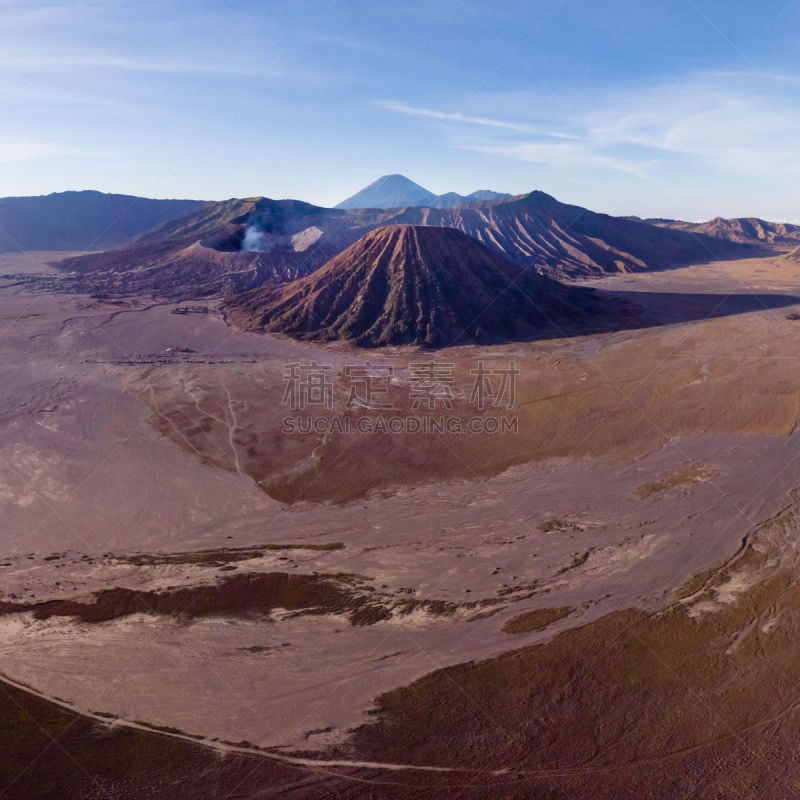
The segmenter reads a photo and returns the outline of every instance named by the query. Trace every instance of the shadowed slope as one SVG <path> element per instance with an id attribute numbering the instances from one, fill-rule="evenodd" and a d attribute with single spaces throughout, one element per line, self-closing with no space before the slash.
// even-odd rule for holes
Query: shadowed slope
<path id="1" fill-rule="evenodd" d="M 92 191 L 70 191 L 41 196 L 0 198 L 0 252 L 13 252 L 19 250 L 100 250 L 122 245 L 142 233 L 172 218 L 195 211 L 205 205 L 202 201 L 188 200 L 161 200 Z"/>
<path id="2" fill-rule="evenodd" d="M 727 218 L 717 217 L 706 222 L 694 223 L 675 220 L 651 219 L 646 222 L 666 228 L 701 234 L 737 243 L 753 244 L 776 249 L 786 249 L 800 245 L 800 225 L 771 222 L 756 218 Z"/>
<path id="3" fill-rule="evenodd" d="M 638 221 L 594 212 L 578 206 L 562 203 L 544 192 L 535 191 L 530 194 L 508 199 L 475 202 L 448 209 L 413 208 L 401 209 L 385 222 L 451 227 L 458 229 L 510 259 L 555 276 L 579 277 L 673 267 L 679 265 L 754 254 L 751 246 L 722 240 L 704 234 L 664 228 Z"/>
<path id="4" fill-rule="evenodd" d="M 240 312 L 233 315 L 249 326 L 304 338 L 328 340 L 347 339 L 365 347 L 411 343 L 435 346 L 525 338 L 550 325 L 573 322 L 594 301 L 589 291 L 570 288 L 508 262 L 464 234 L 453 229 L 400 225 L 383 227 L 369 233 L 314 274 L 283 288 L 252 292 L 236 303 Z"/>
<path id="5" fill-rule="evenodd" d="M 83 291 L 153 292 L 166 296 L 192 298 L 216 293 L 225 288 L 245 289 L 260 285 L 285 283 L 312 272 L 375 225 L 372 218 L 363 219 L 361 212 L 347 212 L 323 208 L 299 201 L 250 198 L 209 203 L 197 212 L 168 222 L 121 249 L 66 259 L 59 264 L 61 268 L 75 272 L 78 285 Z"/>

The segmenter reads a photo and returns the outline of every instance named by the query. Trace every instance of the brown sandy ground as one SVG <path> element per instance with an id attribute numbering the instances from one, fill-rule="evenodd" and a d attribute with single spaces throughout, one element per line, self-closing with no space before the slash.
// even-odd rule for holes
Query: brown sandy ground
<path id="1" fill-rule="evenodd" d="M 150 367 L 127 375 L 128 385 L 150 408 L 155 427 L 208 464 L 250 475 L 266 493 L 283 502 L 350 501 L 372 491 L 439 480 L 494 475 L 512 465 L 559 457 L 590 458 L 619 461 L 640 456 L 683 434 L 720 433 L 784 436 L 795 428 L 800 407 L 800 371 L 790 367 L 800 356 L 797 322 L 787 318 L 792 306 L 588 338 L 490 348 L 456 348 L 431 354 L 405 348 L 370 353 L 341 347 L 318 348 L 317 363 L 332 365 L 335 378 L 333 411 L 317 408 L 292 413 L 283 403 L 285 364 L 277 360 L 246 367 L 187 365 Z M 494 417 L 510 421 L 516 432 L 448 434 L 325 432 L 287 435 L 283 429 L 285 417 L 332 419 L 387 416 L 386 412 L 347 409 L 346 366 L 368 362 L 392 367 L 395 379 L 388 393 L 379 399 L 396 407 L 389 415 L 407 419 L 421 414 L 411 407 L 409 364 L 423 358 L 450 366 L 456 392 L 451 411 L 441 406 L 429 413 L 466 419 Z M 520 373 L 516 383 L 515 407 L 478 410 L 470 402 L 473 371 L 479 358 L 495 370 L 513 362 Z"/>
<path id="2" fill-rule="evenodd" d="M 682 588 L 675 603 L 655 614 L 624 610 L 561 634 L 547 644 L 521 650 L 490 660 L 446 669 L 381 697 L 377 722 L 359 730 L 352 745 L 362 758 L 376 755 L 405 763 L 472 766 L 487 771 L 470 788 L 452 789 L 457 797 L 638 798 L 754 798 L 795 796 L 800 789 L 800 763 L 795 750 L 800 728 L 800 662 L 797 657 L 800 592 L 796 579 L 798 519 L 789 510 L 762 526 L 726 564 Z"/>
<path id="3" fill-rule="evenodd" d="M 277 797 L 309 781 L 304 770 L 242 755 L 221 755 L 209 749 L 154 733 L 109 727 L 87 719 L 4 683 L 0 683 L 0 795 L 18 800 L 151 800 L 217 800 L 221 798 L 250 798 Z M 318 797 L 331 796 L 324 787 Z"/>
<path id="4" fill-rule="evenodd" d="M 50 274 L 57 275 L 58 271 L 53 265 L 65 257 L 85 255 L 85 252 L 65 251 L 32 251 L 28 250 L 23 252 L 0 252 L 0 275 L 7 276 L 37 274 Z"/>
<path id="5" fill-rule="evenodd" d="M 574 610 L 570 607 L 560 607 L 558 608 L 548 608 L 538 609 L 518 615 L 507 621 L 503 626 L 502 631 L 512 634 L 524 633 L 543 630 L 549 626 L 550 624 L 566 617 Z"/>
<path id="6" fill-rule="evenodd" d="M 671 606 L 655 614 L 622 610 L 549 641 L 485 661 L 447 668 L 382 696 L 375 722 L 358 729 L 348 746 L 314 757 L 423 767 L 420 771 L 339 766 L 295 767 L 234 754 L 213 755 L 209 750 L 139 731 L 108 729 L 6 686 L 0 687 L 4 723 L 0 735 L 5 754 L 0 776 L 20 798 L 257 797 L 432 798 L 632 798 L 753 798 L 794 796 L 800 788 L 796 743 L 800 724 L 800 665 L 796 646 L 800 592 L 796 581 L 798 520 L 789 509 L 746 537 L 739 551 L 724 564 L 682 587 Z M 23 769 L 46 750 L 50 770 Z"/>
<path id="7" fill-rule="evenodd" d="M 96 760 L 91 770 L 115 783 L 119 797 L 180 797 L 183 783 L 195 791 L 188 796 L 270 797 L 734 798 L 791 797 L 798 793 L 796 698 L 797 672 L 796 526 L 793 508 L 747 539 L 737 556 L 683 588 L 683 600 L 662 611 L 621 609 L 594 620 L 577 615 L 551 624 L 561 632 L 551 641 L 491 659 L 477 652 L 499 618 L 470 623 L 471 639 L 458 630 L 452 635 L 476 648 L 462 662 L 380 696 L 376 720 L 325 756 L 450 768 L 451 772 L 325 767 L 276 776 L 273 765 L 254 783 L 235 784 L 251 765 L 212 754 L 210 763 L 180 748 L 176 758 L 185 759 L 207 783 L 201 786 L 164 745 L 139 770 L 136 739 L 112 739 L 121 757 L 94 749 L 109 733 L 78 721 L 74 752 Z M 656 471 L 628 461 L 683 433 L 728 432 L 743 448 L 767 443 L 771 456 L 751 473 L 741 461 L 731 461 L 751 486 L 734 485 L 734 496 L 755 508 L 796 485 L 793 429 L 798 415 L 797 324 L 788 307 L 605 336 L 600 339 L 510 346 L 491 352 L 520 359 L 520 448 L 488 442 L 486 470 L 497 473 L 510 463 L 561 454 L 607 458 L 614 477 L 630 471 L 624 493 L 636 511 L 669 526 L 677 503 L 688 507 L 730 477 L 715 453 L 696 450 Z M 151 403 L 151 412 L 177 421 L 179 407 L 211 429 L 205 439 L 189 422 L 177 424 L 184 453 L 148 431 L 126 445 L 125 457 L 139 468 L 155 455 L 155 477 L 137 470 L 142 507 L 198 492 L 192 516 L 177 523 L 165 559 L 179 547 L 213 551 L 221 537 L 219 519 L 201 514 L 200 500 L 256 503 L 240 486 L 249 480 L 236 472 L 234 446 L 242 468 L 277 496 L 293 499 L 351 499 L 383 487 L 393 491 L 336 509 L 299 503 L 284 514 L 284 527 L 273 532 L 273 542 L 289 541 L 285 527 L 348 512 L 364 519 L 382 509 L 405 509 L 404 523 L 417 524 L 397 484 L 476 474 L 479 447 L 468 437 L 427 442 L 419 461 L 433 465 L 415 478 L 410 442 L 315 440 L 288 454 L 260 447 L 275 431 L 275 404 L 283 361 L 297 352 L 290 343 L 269 341 L 274 349 L 254 362 L 220 366 L 185 364 L 112 369 Z M 89 343 L 83 355 L 106 363 L 131 357 L 129 351 L 117 352 L 126 317 L 116 316 L 98 333 L 75 322 L 54 327 L 41 317 L 24 320 L 40 349 L 9 376 L 31 373 L 31 387 L 5 408 L 4 442 L 17 447 L 28 424 L 40 437 L 28 461 L 16 460 L 5 507 L 23 521 L 43 507 L 83 518 L 92 531 L 111 530 L 85 544 L 97 554 L 104 545 L 118 552 L 138 531 L 115 529 L 108 499 L 133 495 L 113 460 L 102 462 L 115 481 L 91 486 L 104 506 L 89 494 L 64 502 L 69 490 L 52 479 L 62 476 L 43 443 L 56 442 L 75 468 L 80 444 L 123 440 L 129 431 L 100 426 L 94 405 L 82 440 L 67 425 L 69 404 L 85 403 L 111 381 L 103 366 L 67 363 L 89 387 L 77 403 L 64 380 L 53 398 L 37 386 L 55 382 L 49 361 Z M 518 514 L 544 541 L 567 540 L 549 574 L 580 561 L 557 579 L 605 596 L 644 566 L 645 546 L 627 549 L 628 571 L 597 574 L 598 552 L 570 538 L 585 536 L 583 516 L 551 501 Z M 2 737 L 4 775 L 26 769 L 7 793 L 13 797 L 92 797 L 85 781 L 54 764 L 55 788 L 44 770 L 26 767 L 39 733 L 26 740 L 10 711 Z M 766 261 L 636 278 L 645 289 L 683 287 L 784 291 L 799 276 Z M 64 537 L 56 516 L 43 516 L 29 569 L 20 560 L 8 569 L 16 583 L 34 571 L 56 535 Z M 450 552 L 427 565 L 426 587 L 473 577 Z M 461 485 L 430 484 L 452 518 L 469 507 Z M 593 481 L 574 486 L 582 465 L 565 459 L 564 473 L 552 470 L 554 485 L 596 493 Z M 713 522 L 692 512 L 697 534 L 680 553 L 682 564 L 702 550 Z M 136 352 L 153 352 L 154 328 L 136 324 L 127 329 Z M 420 557 L 409 548 L 384 567 L 394 572 Z M 555 591 L 538 610 L 578 605 Z M 240 545 L 265 540 L 242 522 Z M 23 506 L 14 479 L 37 488 Z M 324 541 L 345 541 L 348 526 L 325 531 Z M 334 348 L 323 350 L 342 366 L 352 353 Z M 117 412 L 140 406 L 109 393 Z M 506 648 L 517 647 L 523 638 L 497 631 Z M 158 560 L 150 534 L 135 544 Z M 501 475 L 491 489 L 501 501 L 509 485 Z M 457 369 L 466 369 L 473 353 L 454 352 Z M 611 537 L 616 516 L 605 514 L 601 535 Z M 339 559 L 350 553 L 350 539 L 343 550 L 314 554 Z M 48 727 L 66 718 L 47 705 Z M 780 479 L 780 491 L 765 499 L 770 479 Z M 168 317 L 172 337 L 186 321 Z M 185 486 L 175 483 L 173 471 L 188 475 Z M 347 631 L 372 635 L 378 625 Z M 512 541 L 517 560 L 526 541 Z M 109 309 L 88 309 L 106 321 Z M 25 303 L 13 312 L 39 313 Z M 165 569 L 197 565 L 164 563 Z M 406 353 L 387 354 L 403 363 Z M 261 493 L 268 511 L 276 505 Z M 453 538 L 444 523 L 438 533 Z"/>

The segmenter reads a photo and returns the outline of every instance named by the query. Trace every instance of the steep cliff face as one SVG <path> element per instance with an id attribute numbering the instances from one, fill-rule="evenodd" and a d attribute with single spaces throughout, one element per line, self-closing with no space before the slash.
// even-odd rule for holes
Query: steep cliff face
<path id="1" fill-rule="evenodd" d="M 416 344 L 431 346 L 497 341 L 533 336 L 544 328 L 571 321 L 588 311 L 595 302 L 589 291 L 569 288 L 525 268 L 513 264 L 461 232 L 450 228 L 399 225 L 382 227 L 367 234 L 312 275 L 284 287 L 253 291 L 233 301 L 234 318 L 248 327 L 289 334 L 299 338 L 329 340 L 350 340 L 361 346 Z"/>

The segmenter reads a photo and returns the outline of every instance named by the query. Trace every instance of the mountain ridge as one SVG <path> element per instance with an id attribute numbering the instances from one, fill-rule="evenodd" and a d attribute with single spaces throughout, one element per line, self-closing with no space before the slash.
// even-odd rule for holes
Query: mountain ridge
<path id="1" fill-rule="evenodd" d="M 369 231 L 385 225 L 417 225 L 458 229 L 507 259 L 552 277 L 580 278 L 688 264 L 756 253 L 755 247 L 702 234 L 650 225 L 644 222 L 610 216 L 563 203 L 540 190 L 516 197 L 476 201 L 445 209 L 414 206 L 395 209 L 328 209 L 300 201 L 263 198 L 234 199 L 204 205 L 198 210 L 166 222 L 117 250 L 66 259 L 59 266 L 76 274 L 77 286 L 83 291 L 152 292 L 174 297 L 204 296 L 224 291 L 246 291 L 266 283 L 285 283 L 310 274 Z"/>
<path id="2" fill-rule="evenodd" d="M 171 218 L 200 209 L 205 201 L 173 199 L 162 200 L 88 190 L 52 193 L 47 195 L 0 198 L 0 252 L 12 252 L 20 250 L 105 250 L 122 245 Z"/>
<path id="3" fill-rule="evenodd" d="M 790 247 L 800 245 L 800 224 L 771 222 L 757 217 L 724 218 L 719 216 L 707 221 L 697 223 L 659 218 L 641 220 L 647 223 L 666 228 L 704 234 L 729 241 L 739 243 L 761 244 L 779 247 Z"/>
<path id="4" fill-rule="evenodd" d="M 478 200 L 488 200 L 506 198 L 512 195 L 485 189 L 476 190 L 468 195 L 461 195 L 455 192 L 449 192 L 437 195 L 419 184 L 400 174 L 389 174 L 381 177 L 335 206 L 338 209 L 381 209 L 385 210 L 410 206 L 422 206 L 436 208 L 447 208 Z"/>

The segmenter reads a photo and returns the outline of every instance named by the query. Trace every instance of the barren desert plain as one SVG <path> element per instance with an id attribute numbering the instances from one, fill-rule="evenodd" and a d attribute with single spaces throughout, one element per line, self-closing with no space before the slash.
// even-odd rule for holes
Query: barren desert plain
<path id="1" fill-rule="evenodd" d="M 76 293 L 52 264 L 58 253 L 0 254 L 0 448 L 0 515 L 5 533 L 0 567 L 1 777 L 6 797 L 157 798 L 784 798 L 800 794 L 797 750 L 800 677 L 798 547 L 800 372 L 800 262 L 781 253 L 582 281 L 622 310 L 608 329 L 491 346 L 358 348 L 240 330 L 216 298 L 199 314 L 184 302 L 135 294 L 116 298 Z M 352 402 L 347 382 L 354 374 L 391 375 L 381 393 L 400 421 L 420 416 L 412 389 L 420 363 L 437 364 L 452 392 L 444 400 L 450 418 L 513 421 L 515 430 L 419 433 L 357 427 L 380 413 Z M 332 402 L 298 410 L 286 406 L 290 365 L 325 367 Z M 478 363 L 497 371 L 517 369 L 513 402 L 477 410 L 470 390 Z M 288 416 L 316 421 L 308 432 L 286 432 Z"/>

